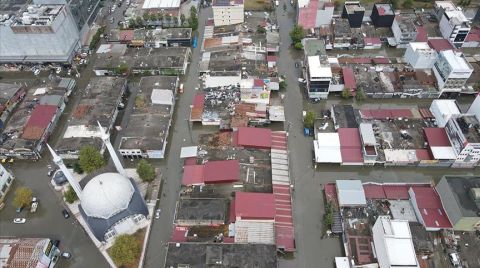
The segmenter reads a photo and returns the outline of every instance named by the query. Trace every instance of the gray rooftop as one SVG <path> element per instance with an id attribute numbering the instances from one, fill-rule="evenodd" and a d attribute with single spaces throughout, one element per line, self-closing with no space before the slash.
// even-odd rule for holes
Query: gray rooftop
<path id="1" fill-rule="evenodd" d="M 416 29 L 415 22 L 417 18 L 415 14 L 403 14 L 395 17 L 395 19 L 397 22 L 402 33 L 407 34 L 418 31 Z"/>
<path id="2" fill-rule="evenodd" d="M 97 59 L 93 68 L 99 70 L 108 69 L 113 69 L 121 64 L 125 64 L 131 68 L 136 69 L 150 69 L 183 68 L 185 60 L 189 53 L 189 48 L 183 47 L 164 47 L 160 48 L 129 48 L 123 56 L 113 56 L 109 54 L 97 54 Z"/>
<path id="3" fill-rule="evenodd" d="M 258 268 L 277 267 L 276 245 L 254 244 L 217 244 L 195 243 L 182 243 L 180 244 L 170 243 L 168 249 L 166 260 L 165 267 L 180 267 L 180 265 L 189 265 L 183 267 L 198 268 L 216 267 L 229 268 Z"/>
<path id="4" fill-rule="evenodd" d="M 466 139 L 469 143 L 480 143 L 480 123 L 474 115 L 463 115 L 457 118 L 456 119 L 457 123 Z"/>
<path id="5" fill-rule="evenodd" d="M 0 83 L 0 105 L 3 105 L 11 99 L 19 90 L 22 86 L 23 85 L 18 84 L 4 83 Z"/>
<path id="6" fill-rule="evenodd" d="M 227 201 L 226 199 L 192 198 L 183 198 L 178 201 L 178 205 L 176 217 L 175 221 L 210 221 L 208 220 L 219 221 L 217 220 L 225 221 L 226 217 L 227 209 Z"/>
<path id="7" fill-rule="evenodd" d="M 345 2 L 345 8 L 347 12 L 347 14 L 353 14 L 356 12 L 364 12 L 365 10 L 366 9 L 362 6 L 361 5 L 359 1 L 348 1 L 350 2 Z"/>
<path id="8" fill-rule="evenodd" d="M 326 51 L 325 47 L 324 42 L 323 40 L 315 39 L 304 39 L 304 48 L 305 56 L 307 56 L 326 55 Z"/>
<path id="9" fill-rule="evenodd" d="M 337 18 L 332 22 L 335 22 L 331 24 L 333 25 L 334 33 L 335 38 L 340 37 L 344 37 L 351 36 L 352 32 L 351 31 L 350 25 L 348 19 Z"/>
<path id="10" fill-rule="evenodd" d="M 437 190 L 442 198 L 442 202 L 450 202 L 455 201 L 456 205 L 460 208 L 460 212 L 461 216 L 466 217 L 477 217 L 479 216 L 478 212 L 480 211 L 480 200 L 475 200 L 471 194 L 470 190 L 473 188 L 480 188 L 480 177 L 472 177 L 464 176 L 466 177 L 456 176 L 444 176 L 437 186 Z M 442 185 L 445 179 L 450 191 L 453 194 L 454 200 L 449 199 L 447 200 L 448 195 L 445 195 L 443 187 L 438 187 Z M 451 217 L 448 204 L 445 204 L 447 214 L 449 214 L 449 218 Z M 454 224 L 456 222 L 451 222 Z"/>
<path id="11" fill-rule="evenodd" d="M 135 96 L 135 107 L 132 111 L 127 126 L 123 131 L 123 137 L 120 145 L 120 149 L 140 149 L 144 151 L 149 150 L 163 150 L 168 133 L 172 112 L 173 114 L 173 106 L 169 105 L 152 104 L 151 97 L 153 89 L 170 90 L 175 94 L 178 84 L 178 77 L 174 76 L 152 76 L 148 77 L 143 77 L 140 81 L 139 87 L 141 91 Z"/>
<path id="12" fill-rule="evenodd" d="M 83 94 L 81 100 L 74 109 L 72 116 L 68 123 L 66 131 L 61 140 L 57 143 L 56 150 L 61 151 L 77 151 L 82 145 L 91 144 L 98 148 L 102 145 L 100 139 L 95 139 L 85 133 L 88 131 L 98 132 L 97 120 L 105 128 L 110 129 L 115 119 L 118 105 L 120 103 L 122 95 L 126 87 L 126 79 L 119 77 L 93 77 L 90 82 L 82 92 Z"/>

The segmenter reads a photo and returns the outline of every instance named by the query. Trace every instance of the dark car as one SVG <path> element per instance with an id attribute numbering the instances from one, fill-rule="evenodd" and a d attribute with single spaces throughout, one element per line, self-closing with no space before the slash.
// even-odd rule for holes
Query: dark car
<path id="1" fill-rule="evenodd" d="M 63 212 L 62 213 L 65 219 L 69 218 L 70 217 L 69 212 L 65 209 L 61 211 Z"/>

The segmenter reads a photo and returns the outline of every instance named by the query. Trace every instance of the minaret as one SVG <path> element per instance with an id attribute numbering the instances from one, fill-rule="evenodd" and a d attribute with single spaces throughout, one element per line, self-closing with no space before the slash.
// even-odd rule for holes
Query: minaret
<path id="1" fill-rule="evenodd" d="M 81 201 L 82 195 L 81 197 L 82 189 L 79 183 L 73 176 L 67 168 L 63 162 L 62 158 L 58 156 L 54 150 L 47 143 L 47 146 L 53 158 L 53 162 L 58 166 L 63 173 L 64 175 L 67 179 L 69 183 L 72 187 L 80 201 Z"/>
<path id="2" fill-rule="evenodd" d="M 116 153 L 110 141 L 109 137 L 110 135 L 106 132 L 104 130 L 100 123 L 97 120 L 101 134 L 101 138 L 105 146 L 106 146 L 110 156 L 113 161 L 116 168 L 117 172 L 126 177 L 128 177 Z"/>

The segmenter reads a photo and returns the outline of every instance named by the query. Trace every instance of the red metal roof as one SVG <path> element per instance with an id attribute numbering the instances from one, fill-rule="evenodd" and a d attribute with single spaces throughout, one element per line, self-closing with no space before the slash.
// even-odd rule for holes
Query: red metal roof
<path id="1" fill-rule="evenodd" d="M 373 63 L 378 64 L 389 64 L 390 62 L 391 61 L 387 58 L 382 57 L 380 58 L 375 58 L 371 59 L 373 60 Z"/>
<path id="2" fill-rule="evenodd" d="M 365 37 L 364 39 L 364 43 L 368 45 L 369 44 L 376 45 L 381 44 L 381 42 L 380 38 L 376 37 Z"/>
<path id="3" fill-rule="evenodd" d="M 408 200 L 409 198 L 408 189 L 409 189 L 408 185 L 383 185 L 383 188 L 387 199 L 398 200 Z"/>
<path id="4" fill-rule="evenodd" d="M 267 58 L 267 62 L 276 62 L 277 61 L 277 57 L 273 55 L 268 55 Z"/>
<path id="5" fill-rule="evenodd" d="M 341 148 L 350 149 L 357 148 L 361 148 L 362 144 L 360 138 L 360 133 L 358 128 L 339 128 L 338 131 L 340 143 Z"/>
<path id="6" fill-rule="evenodd" d="M 426 149 L 417 149 L 415 150 L 417 158 L 417 159 L 421 161 L 424 160 L 432 160 L 432 156 L 431 156 L 429 151 Z"/>
<path id="7" fill-rule="evenodd" d="M 243 219 L 275 219 L 275 200 L 273 194 L 263 193 L 241 192 L 236 192 L 235 201 L 235 213 L 237 218 L 239 217 Z"/>
<path id="8" fill-rule="evenodd" d="M 360 110 L 362 118 L 373 119 L 379 119 L 396 118 L 400 117 L 407 118 L 413 118 L 413 114 L 410 109 L 362 109 Z"/>
<path id="9" fill-rule="evenodd" d="M 363 156 L 362 151 L 360 148 L 350 149 L 342 148 L 340 149 L 341 153 L 342 161 L 344 163 L 363 163 Z"/>
<path id="10" fill-rule="evenodd" d="M 421 213 L 422 217 L 425 227 L 430 228 L 451 228 L 452 226 L 443 208 L 440 198 L 438 194 L 433 187 L 429 187 L 413 186 L 411 188 L 414 194 L 413 198 L 415 199 L 415 202 L 419 212 Z"/>
<path id="11" fill-rule="evenodd" d="M 446 50 L 452 50 L 456 48 L 446 39 L 440 38 L 436 38 L 434 39 L 429 39 L 427 43 L 428 43 L 429 46 L 438 52 Z"/>
<path id="12" fill-rule="evenodd" d="M 424 131 L 426 139 L 430 147 L 450 147 L 451 145 L 450 141 L 444 128 L 423 128 Z"/>
<path id="13" fill-rule="evenodd" d="M 204 166 L 202 165 L 187 165 L 189 166 L 184 166 L 184 168 L 182 180 L 182 184 L 185 185 L 199 185 L 204 184 Z"/>
<path id="14" fill-rule="evenodd" d="M 206 184 L 211 183 L 220 183 L 235 182 L 239 180 L 240 176 L 240 168 L 238 160 L 224 160 L 222 161 L 210 161 L 205 164 L 204 173 L 204 180 Z"/>
<path id="15" fill-rule="evenodd" d="M 189 229 L 188 227 L 180 226 L 175 225 L 172 233 L 171 242 L 185 242 L 187 239 L 186 235 Z"/>
<path id="16" fill-rule="evenodd" d="M 192 165 L 196 165 L 197 161 L 196 157 L 188 157 L 190 158 L 185 158 L 184 161 L 184 166 Z"/>
<path id="17" fill-rule="evenodd" d="M 363 186 L 366 198 L 369 199 L 386 199 L 386 196 L 382 185 L 368 184 L 364 184 Z"/>
<path id="18" fill-rule="evenodd" d="M 239 127 L 237 133 L 237 143 L 239 146 L 259 148 L 272 148 L 272 134 L 270 129 L 263 128 L 243 127 Z"/>
<path id="19" fill-rule="evenodd" d="M 196 94 L 194 98 L 193 103 L 192 103 L 194 107 L 200 107 L 198 108 L 202 107 L 203 108 L 205 100 L 204 99 L 205 95 L 203 94 Z"/>
<path id="20" fill-rule="evenodd" d="M 428 38 L 427 33 L 423 26 L 416 26 L 417 32 L 416 42 L 427 42 Z"/>
<path id="21" fill-rule="evenodd" d="M 35 140 L 41 138 L 43 134 L 53 119 L 57 111 L 58 107 L 53 105 L 37 105 L 32 112 L 30 117 L 24 127 L 22 138 L 27 139 Z"/>
<path id="22" fill-rule="evenodd" d="M 467 36 L 465 40 L 467 42 L 480 42 L 480 28 L 472 28 Z"/>
<path id="23" fill-rule="evenodd" d="M 342 70 L 344 82 L 345 87 L 351 89 L 351 91 L 355 91 L 356 87 L 356 83 L 354 75 L 353 69 L 349 67 L 343 67 Z"/>
<path id="24" fill-rule="evenodd" d="M 265 83 L 263 79 L 254 79 L 254 87 L 262 87 L 266 84 Z"/>
<path id="25" fill-rule="evenodd" d="M 305 7 L 300 7 L 299 11 L 298 20 L 298 25 L 302 26 L 305 29 L 315 28 L 316 24 L 316 20 L 318 5 L 318 0 L 311 0 L 309 4 Z"/>

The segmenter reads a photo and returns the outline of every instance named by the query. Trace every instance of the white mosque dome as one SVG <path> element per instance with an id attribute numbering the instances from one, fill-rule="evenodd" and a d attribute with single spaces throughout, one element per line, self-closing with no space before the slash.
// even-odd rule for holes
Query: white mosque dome
<path id="1" fill-rule="evenodd" d="M 129 179 L 118 173 L 103 173 L 91 179 L 84 188 L 81 195 L 81 205 L 86 215 L 93 217 L 107 219 L 120 212 L 123 210 L 127 209 L 134 192 L 134 188 Z"/>

